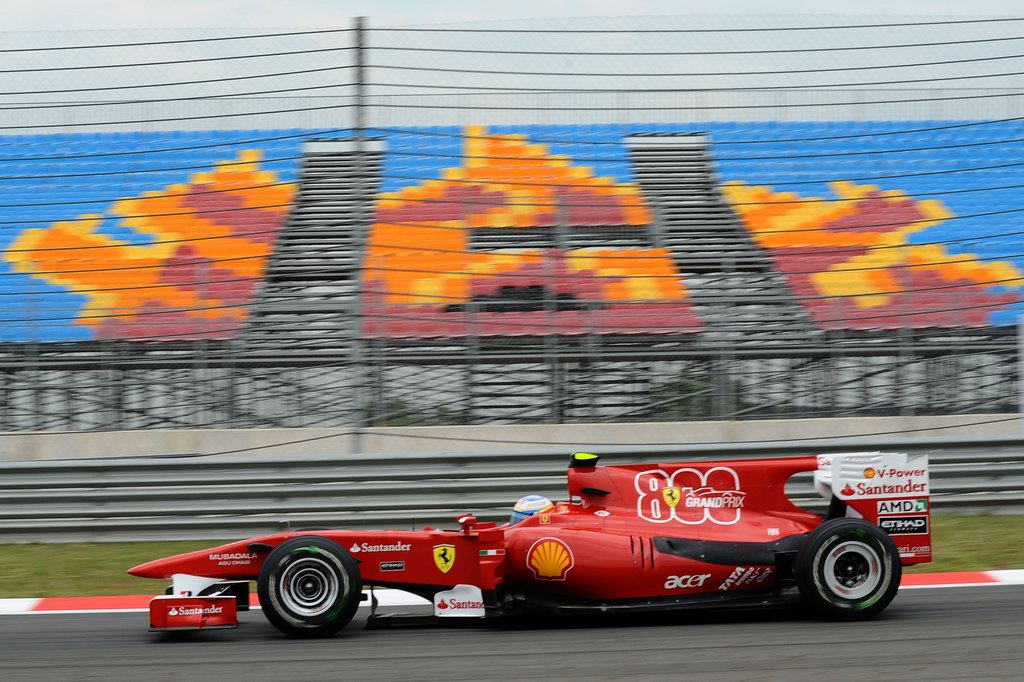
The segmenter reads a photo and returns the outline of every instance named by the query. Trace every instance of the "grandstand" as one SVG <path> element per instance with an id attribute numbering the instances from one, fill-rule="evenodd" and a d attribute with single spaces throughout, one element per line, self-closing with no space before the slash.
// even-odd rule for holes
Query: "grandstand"
<path id="1" fill-rule="evenodd" d="M 1016 231 L 1024 138 L 1020 117 L 876 117 L 835 105 L 846 117 L 790 118 L 767 109 L 730 120 L 723 111 L 699 120 L 610 122 L 578 112 L 569 123 L 368 124 L 361 127 L 184 127 L 108 132 L 51 132 L 0 135 L 0 202 L 3 392 L 0 425 L 9 430 L 239 426 L 321 426 L 963 413 L 1015 410 L 1015 333 L 1024 282 L 1024 239 Z"/>

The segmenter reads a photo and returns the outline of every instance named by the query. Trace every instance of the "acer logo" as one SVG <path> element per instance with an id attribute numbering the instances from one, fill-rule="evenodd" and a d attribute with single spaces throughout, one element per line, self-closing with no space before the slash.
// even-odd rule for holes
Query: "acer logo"
<path id="1" fill-rule="evenodd" d="M 683 575 L 679 576 L 673 575 L 668 577 L 664 585 L 664 589 L 688 589 L 702 587 L 704 583 L 710 577 L 710 574 L 703 574 L 699 575 Z"/>

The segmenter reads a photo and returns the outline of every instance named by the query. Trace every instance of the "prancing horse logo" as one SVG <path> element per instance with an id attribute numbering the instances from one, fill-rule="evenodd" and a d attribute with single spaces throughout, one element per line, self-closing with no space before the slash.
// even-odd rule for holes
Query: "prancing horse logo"
<path id="1" fill-rule="evenodd" d="M 456 556 L 456 549 L 454 545 L 450 544 L 443 544 L 433 546 L 433 555 L 435 563 L 438 569 L 443 573 L 449 572 L 454 565 Z"/>
<path id="2" fill-rule="evenodd" d="M 675 508 L 678 504 L 680 500 L 680 487 L 667 487 L 662 489 L 662 496 L 666 504 L 671 508 Z"/>

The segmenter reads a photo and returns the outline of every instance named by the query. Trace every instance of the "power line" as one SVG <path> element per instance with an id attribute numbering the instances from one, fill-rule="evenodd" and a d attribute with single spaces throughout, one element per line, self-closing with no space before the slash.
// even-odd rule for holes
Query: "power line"
<path id="1" fill-rule="evenodd" d="M 39 90 L 15 91 L 0 92 L 0 96 L 28 95 L 45 94 L 49 95 L 57 94 L 114 90 L 122 90 L 185 85 L 190 85 L 255 79 L 306 74 L 330 71 L 346 68 L 351 68 L 351 65 L 332 65 L 332 66 L 271 73 L 255 74 L 217 78 L 155 83 L 121 85 L 80 88 Z M 153 101 L 171 101 L 169 100 L 149 100 Z"/>
<path id="2" fill-rule="evenodd" d="M 987 141 L 953 144 L 931 147 L 920 147 L 834 152 L 814 154 L 757 155 L 753 156 L 724 156 L 720 160 L 725 162 L 744 161 L 786 161 L 795 159 L 894 154 L 1024 143 L 1024 138 L 1013 138 L 1006 140 Z M 185 170 L 200 170 L 209 169 L 213 162 L 197 165 L 129 169 L 80 173 L 71 173 L 35 175 L 0 176 L 0 181 L 37 179 L 46 180 L 57 178 L 133 175 L 157 173 Z M 412 148 L 397 147 L 384 153 L 395 158 L 437 158 L 458 160 L 479 159 L 505 161 L 532 160 L 535 158 L 512 155 L 496 155 L 416 151 Z M 592 157 L 573 156 L 573 161 L 577 163 L 617 161 L 623 158 L 629 142 L 612 143 L 624 152 Z M 278 156 L 261 159 L 262 163 L 303 160 L 305 155 L 294 155 Z M 61 157 L 27 157 L 23 159 L 9 159 L 0 157 L 0 166 L 17 161 L 36 161 L 57 160 Z M 956 173 L 968 170 L 990 170 L 996 166 L 941 170 L 933 173 Z M 390 175 L 381 173 L 381 177 L 390 177 L 402 179 L 438 180 L 436 177 Z M 246 165 L 253 162 L 224 160 L 214 162 L 221 166 Z M 878 178 L 914 177 L 916 173 L 891 176 L 872 176 Z M 847 179 L 832 180 L 810 180 L 796 184 L 839 181 Z M 494 134 L 480 139 L 501 139 L 505 134 Z M 239 146 L 238 141 L 208 146 Z M 529 184 L 509 182 L 503 184 Z M 46 204 L 27 204 L 37 206 Z M 77 203 L 94 203 L 90 201 Z"/>
<path id="3" fill-rule="evenodd" d="M 807 252 L 802 255 L 827 254 L 867 251 L 915 246 L 946 245 L 963 241 L 972 242 L 1024 234 L 1018 231 L 989 235 L 974 235 L 963 238 L 913 244 L 861 246 L 821 251 Z M 125 214 L 123 218 L 164 217 L 182 215 L 197 215 L 222 212 L 293 207 L 293 203 L 278 204 L 240 208 L 197 210 L 156 214 Z M 235 238 L 243 239 L 249 236 L 278 233 L 284 228 L 271 229 L 229 235 L 198 237 L 158 241 L 136 245 L 143 248 L 151 245 Z M 103 245 L 71 247 L 47 247 L 35 249 L 5 249 L 9 252 L 44 252 L 69 250 L 88 251 L 93 249 L 131 247 L 131 243 Z M 942 222 L 964 219 L 1023 212 L 1024 207 L 979 213 L 955 215 L 942 219 Z M 845 230 L 888 227 L 901 227 L 920 222 L 929 223 L 937 220 L 927 218 L 892 223 L 844 226 Z M 389 225 L 433 229 L 465 231 L 466 228 L 413 222 L 388 222 Z M 811 233 L 833 230 L 829 225 L 822 227 L 767 231 L 771 234 L 794 233 Z M 12 221 L 0 224 L 28 224 L 34 222 L 52 223 L 57 222 L 90 222 L 98 219 L 85 217 L 56 221 Z M 220 259 L 211 259 L 203 262 L 214 262 L 244 260 L 266 256 L 251 256 Z M 36 274 L 57 274 L 61 272 L 92 272 L 92 270 L 70 270 Z M 166 267 L 162 265 L 136 266 L 141 269 Z M 559 204 L 539 204 L 556 208 Z M 0 276 L 20 274 L 0 272 Z M 630 257 L 641 260 L 644 256 Z M 376 245 L 383 249 L 388 245 Z M 115 270 L 134 268 L 110 268 Z M 423 248 L 430 252 L 436 249 Z M 774 202 L 764 202 L 765 206 Z"/>
<path id="4" fill-rule="evenodd" d="M 689 443 L 691 445 L 734 445 L 818 441 L 903 434 L 908 433 L 971 427 L 1019 420 L 1020 416 L 1014 416 L 959 424 L 845 435 L 742 441 L 708 441 Z M 521 445 L 542 445 L 580 447 L 615 447 L 638 446 L 636 440 L 628 443 L 617 442 L 545 441 L 524 440 L 520 438 L 513 440 L 447 436 L 432 436 L 421 434 L 382 431 L 375 427 L 372 434 L 384 436 L 413 439 L 434 440 Z M 178 455 L 180 457 L 207 457 L 248 452 L 292 445 L 304 444 L 354 435 L 356 430 L 342 432 L 257 446 L 205 453 Z M 679 441 L 673 442 L 644 442 L 643 446 L 679 446 Z M 41 435 L 40 431 L 29 435 Z M 25 435 L 23 434 L 0 434 L 1 435 Z"/>
<path id="5" fill-rule="evenodd" d="M 33 297 L 46 295 L 88 294 L 167 288 L 200 288 L 227 283 L 261 281 L 265 279 L 265 274 L 225 279 L 205 279 L 171 283 L 93 288 L 86 289 L 62 285 L 70 291 L 2 291 L 0 296 Z M 1024 282 L 1024 278 L 1013 277 L 994 280 L 985 280 L 915 289 L 849 294 L 814 295 L 792 295 L 793 300 L 852 298 L 868 295 L 897 295 L 907 293 L 922 293 L 935 290 L 961 288 L 973 286 L 989 286 L 1013 282 Z M 684 271 L 669 275 L 628 274 L 622 275 L 581 274 L 559 275 L 558 279 L 603 280 L 636 279 L 679 279 L 684 285 L 689 277 Z M 962 259 L 900 264 L 892 264 L 873 267 L 843 269 L 842 273 L 870 270 L 884 270 L 923 267 L 934 268 L 938 266 L 962 263 Z M 362 268 L 360 272 L 407 272 L 442 275 L 467 274 L 462 272 L 372 266 Z M 386 290 L 374 289 L 374 293 L 399 294 L 405 297 L 465 301 L 465 297 L 436 294 L 419 294 L 398 290 Z M 415 251 L 460 254 L 480 254 L 480 252 L 450 250 L 424 247 L 391 247 Z M 978 262 L 1001 261 L 1024 256 L 1024 252 L 990 257 L 974 257 Z M 338 266 L 310 266 L 303 271 L 309 274 L 336 271 Z M 505 272 L 490 277 L 505 278 L 537 278 L 536 274 Z M 516 253 L 525 259 L 548 260 L 552 255 L 544 251 L 537 253 Z M 639 260 L 671 258 L 667 255 L 654 257 L 605 256 L 601 259 Z M 781 272 L 784 276 L 821 274 L 822 270 L 790 271 Z M 561 254 L 564 260 L 595 258 L 592 254 Z M 703 275 L 702 280 L 714 282 L 716 278 L 729 279 L 734 273 L 723 272 L 716 276 Z M 191 266 L 201 270 L 207 263 L 203 261 L 196 263 L 181 263 L 180 267 Z M 745 298 L 757 301 L 764 296 L 754 294 Z M 886 248 L 911 248 L 913 244 Z M 218 298 L 206 291 L 207 298 Z M 88 272 L 104 272 L 103 268 Z M 33 276 L 37 273 L 17 273 Z M 738 295 L 738 300 L 744 300 L 744 295 Z"/>
<path id="6" fill-rule="evenodd" d="M 806 311 L 811 317 L 812 322 L 820 327 L 823 323 L 852 322 L 885 319 L 900 319 L 925 315 L 935 315 L 976 310 L 986 310 L 995 308 L 1010 309 L 1014 308 L 1014 303 L 1000 302 L 948 308 L 910 311 L 902 310 L 885 310 L 875 309 L 871 314 L 860 316 L 832 318 L 819 318 L 814 316 L 814 311 L 810 310 Z M 694 309 L 693 314 L 698 317 L 698 325 L 638 324 L 634 322 L 628 325 L 592 324 L 591 327 L 604 330 L 631 330 L 631 333 L 644 333 L 649 330 L 665 330 L 653 333 L 669 333 L 683 329 L 691 329 L 693 333 L 698 333 L 705 322 L 699 315 L 694 303 L 687 299 L 677 299 L 673 301 L 676 305 L 686 305 Z M 461 314 L 435 311 L 433 316 L 417 315 L 414 319 L 408 316 L 391 313 L 364 313 L 363 317 L 386 320 L 399 320 L 405 322 L 446 322 L 467 323 L 472 321 L 472 316 L 461 319 L 446 319 L 445 315 L 453 316 Z M 487 322 L 496 326 L 515 329 L 566 329 L 566 322 L 522 322 L 492 319 Z M 763 328 L 767 322 L 762 319 L 743 322 L 738 328 Z M 905 329 L 906 323 L 896 326 L 878 326 L 884 329 Z M 533 312 L 555 316 L 558 312 L 538 310 Z M 613 304 L 618 303 L 627 306 L 636 302 L 628 301 L 609 301 Z M 477 315 L 503 315 L 516 313 L 492 313 L 482 312 Z M 962 332 L 966 329 L 961 325 L 957 325 L 957 329 Z"/>
<path id="7" fill-rule="evenodd" d="M 936 175 L 944 175 L 985 170 L 995 170 L 1005 168 L 1019 167 L 1024 163 L 1012 162 L 985 166 L 979 166 L 957 169 L 945 169 L 907 173 L 827 179 L 821 178 L 810 178 L 802 180 L 772 182 L 773 186 L 817 184 L 818 183 L 848 182 L 883 179 L 895 179 Z M 530 160 L 530 157 L 508 155 L 502 156 L 475 154 L 450 154 L 434 152 L 401 150 L 388 152 L 390 156 L 397 158 L 427 158 L 466 159 L 483 159 L 499 161 L 507 161 Z M 572 157 L 578 163 L 617 161 L 625 159 L 624 155 L 601 157 Z M 745 160 L 751 161 L 770 160 L 785 160 L 799 157 L 788 155 L 779 157 L 751 157 L 743 159 L 731 158 L 722 161 Z M 845 151 L 834 155 L 840 156 L 847 155 Z M 814 155 L 807 158 L 825 158 Z M 416 201 L 413 199 L 403 199 L 403 201 Z"/>
<path id="8" fill-rule="evenodd" d="M 550 107 L 470 106 L 465 105 L 395 104 L 378 103 L 369 106 L 384 108 L 475 110 L 484 109 L 488 110 L 573 111 L 591 111 L 706 110 L 756 109 L 822 107 L 944 101 L 982 99 L 1023 96 L 1024 92 L 977 95 L 852 102 L 827 102 L 784 104 L 699 106 L 686 106 Z M 210 115 L 117 121 L 98 121 L 75 123 L 4 125 L 2 129 L 10 130 L 47 128 L 54 129 L 81 127 L 106 126 L 236 117 L 241 116 L 258 116 L 282 113 L 355 107 L 355 103 L 347 103 L 304 108 L 248 112 L 239 112 Z M 777 92 L 783 90 L 777 88 L 764 90 L 768 92 Z M 459 93 L 448 93 L 455 96 Z"/>
<path id="9" fill-rule="evenodd" d="M 291 56 L 303 54 L 345 51 L 355 49 L 349 45 L 324 48 L 315 48 L 299 50 L 213 57 L 194 58 L 178 60 L 91 65 L 48 67 L 38 67 L 19 69 L 0 69 L 0 73 L 26 73 L 75 71 L 169 65 L 239 60 L 280 56 Z"/>
<path id="10" fill-rule="evenodd" d="M 234 309 L 248 311 L 252 302 L 225 305 L 185 307 L 169 306 L 164 310 L 153 311 L 133 310 L 129 312 L 102 314 L 84 314 L 68 317 L 46 317 L 32 316 L 25 319 L 5 321 L 13 326 L 23 326 L 27 323 L 44 324 L 55 322 L 73 322 L 84 323 L 96 319 L 114 319 Z M 992 303 L 941 309 L 884 311 L 877 309 L 869 315 L 837 318 L 813 318 L 813 311 L 808 311 L 816 324 L 831 322 L 849 322 L 882 318 L 900 318 L 994 308 L 1009 308 L 1013 306 L 1012 302 L 1001 301 Z M 418 315 L 414 318 L 402 315 L 383 313 L 362 313 L 363 317 L 378 319 L 394 319 L 417 322 L 446 322 L 445 318 L 435 316 L 447 314 L 435 310 L 434 316 Z M 793 296 L 797 300 L 829 300 L 878 295 L 897 295 L 914 291 L 926 292 L 934 289 L 955 288 L 951 287 L 934 287 L 929 289 L 888 292 L 866 292 L 862 294 L 830 296 L 825 295 L 809 296 Z M 493 321 L 497 325 L 516 328 L 564 328 L 564 323 L 551 323 L 504 321 Z M 664 299 L 665 304 L 680 304 L 695 306 L 693 299 L 688 297 L 679 299 Z M 427 271 L 390 267 L 389 272 L 425 272 L 431 274 L 446 274 L 438 271 Z M 634 329 L 636 324 L 619 325 L 599 324 L 601 329 Z M 308 300 L 306 296 L 280 297 L 275 302 L 299 301 Z M 645 325 L 643 329 L 676 329 L 679 325 Z M 559 279 L 570 278 L 593 280 L 595 276 L 561 275 Z M 528 277 L 536 279 L 536 275 L 526 275 L 514 273 L 502 273 L 501 277 Z M 629 305 L 638 301 L 619 301 L 611 300 L 606 303 Z M 749 322 L 754 325 L 763 325 L 763 320 Z M 558 311 L 536 311 L 556 315 Z M 995 280 L 994 283 L 1018 280 L 1014 278 L 1009 280 Z M 504 314 L 481 311 L 476 314 Z M 662 278 L 666 276 L 649 276 L 644 279 Z M 214 297 L 208 300 L 220 300 Z"/>
<path id="11" fill-rule="evenodd" d="M 539 183 L 512 181 L 476 180 L 469 178 L 444 178 L 443 182 L 447 183 L 475 185 L 479 184 L 492 185 L 507 185 L 515 187 L 525 187 L 586 189 L 587 185 L 583 184 L 561 183 Z M 804 204 L 837 203 L 856 201 L 852 199 L 839 197 L 840 198 L 808 198 L 792 200 L 777 200 L 750 202 L 729 202 L 734 206 L 795 205 Z M 1000 186 L 943 190 L 928 192 L 915 192 L 910 198 L 914 199 L 925 196 L 940 196 L 1024 188 L 1024 185 L 1017 184 Z M 440 181 L 435 177 L 413 176 L 394 174 L 382 174 L 379 176 L 385 179 L 423 181 Z M 811 184 L 845 182 L 844 180 L 825 181 L 821 180 L 809 180 L 797 184 Z M 764 185 L 772 186 L 776 183 L 744 183 L 746 187 L 756 187 Z M 577 206 L 591 206 L 587 204 L 568 203 L 564 207 L 571 208 Z M 642 204 L 618 204 L 624 207 L 637 207 Z M 457 204 L 472 203 L 460 200 L 447 202 Z M 730 187 L 729 182 L 735 183 L 743 181 L 728 181 L 720 187 Z M 734 157 L 728 161 L 739 160 Z M 0 208 L 6 207 L 0 203 Z M 517 201 L 516 205 L 523 205 Z M 758 158 L 753 156 L 751 160 Z M 397 200 L 405 201 L 405 198 Z M 813 154 L 811 158 L 817 157 Z"/>
<path id="12" fill-rule="evenodd" d="M 237 93 L 175 97 L 171 98 L 93 102 L 82 102 L 62 104 L 40 104 L 9 106 L 0 106 L 0 112 L 23 110 L 83 108 L 174 102 L 221 99 L 225 98 L 244 97 L 256 95 L 275 95 L 285 93 L 313 90 L 331 89 L 354 86 L 352 82 L 345 82 L 275 89 Z M 351 65 L 332 68 L 332 70 L 355 68 Z"/>
<path id="13" fill-rule="evenodd" d="M 970 74 L 966 76 L 940 76 L 933 78 L 917 78 L 888 81 L 862 81 L 855 83 L 814 83 L 799 85 L 759 85 L 751 87 L 729 87 L 728 92 L 758 92 L 770 90 L 803 90 L 833 88 L 849 88 L 867 85 L 903 85 L 913 83 L 935 83 L 941 81 L 950 81 L 979 80 L 985 78 L 1005 78 L 1011 76 L 1022 76 L 1024 72 L 1016 71 L 997 74 Z M 450 90 L 488 90 L 484 94 L 503 94 L 507 92 L 539 92 L 537 88 L 522 88 L 494 85 L 429 85 L 418 83 L 374 83 L 375 86 L 398 88 L 420 88 Z M 642 93 L 721 92 L 723 88 L 599 88 L 587 87 L 585 88 L 544 88 L 544 94 L 562 92 L 595 93 L 615 92 Z M 402 96 L 409 93 L 400 93 L 395 96 Z"/>
<path id="14" fill-rule="evenodd" d="M 348 108 L 357 106 L 351 103 L 315 106 L 308 106 L 299 108 L 264 111 L 224 113 L 219 114 L 132 120 L 120 121 L 99 121 L 75 123 L 12 125 L 6 125 L 0 126 L 0 130 L 54 128 L 59 129 L 64 128 L 102 126 L 111 126 L 178 121 L 188 121 L 231 118 L 242 116 L 259 116 L 277 114 Z"/>
<path id="15" fill-rule="evenodd" d="M 250 145 L 265 142 L 312 138 L 319 135 L 351 132 L 354 128 L 334 128 L 324 129 L 314 128 L 297 133 L 256 138 L 233 140 L 203 144 L 161 148 L 157 149 L 136 149 L 117 152 L 107 152 L 80 154 L 18 157 L 0 157 L 0 162 L 31 162 L 76 160 L 125 156 L 148 155 L 155 155 L 172 152 L 191 151 L 223 147 L 234 147 Z M 89 133 L 66 133 L 75 136 L 87 135 Z M 102 133 L 102 135 L 115 135 L 118 133 Z M 0 148 L 5 143 L 0 140 Z M 144 137 L 140 142 L 147 142 Z"/>
<path id="16" fill-rule="evenodd" d="M 608 57 L 629 56 L 709 56 L 795 53 L 873 50 L 974 44 L 1023 40 L 1023 36 L 1010 36 L 1006 37 L 983 38 L 964 40 L 875 45 L 836 46 L 813 48 L 786 48 L 754 50 L 656 51 L 568 51 L 546 50 L 516 50 L 421 47 L 391 46 L 371 46 L 368 50 L 473 54 L 542 55 L 565 56 L 604 56 Z"/>
<path id="17" fill-rule="evenodd" d="M 735 76 L 752 75 L 785 75 L 830 72 L 861 71 L 918 67 L 993 61 L 1022 58 L 1024 54 L 1007 55 L 897 64 L 863 66 L 753 71 L 696 72 L 672 73 L 630 72 L 621 73 L 601 72 L 571 72 L 492 70 L 461 68 L 449 68 L 429 66 L 367 64 L 367 68 L 377 68 L 397 70 L 426 71 L 445 73 L 465 73 L 495 75 L 567 76 L 582 77 L 627 77 L 631 78 L 654 77 L 660 78 L 671 77 Z M 732 90 L 735 88 L 724 88 L 724 90 Z"/>
<path id="18" fill-rule="evenodd" d="M 98 49 L 132 47 L 148 47 L 160 45 L 217 42 L 294 36 L 320 34 L 342 33 L 353 32 L 353 28 L 345 28 L 341 29 L 326 29 L 243 35 L 239 36 L 222 36 L 203 38 L 137 42 L 133 43 L 122 43 L 79 45 L 69 45 L 42 47 L 0 49 L 0 53 L 14 53 L 71 50 Z"/>
<path id="19" fill-rule="evenodd" d="M 542 90 L 531 87 L 444 85 L 401 83 L 374 83 L 374 87 L 388 87 L 422 89 L 468 90 L 484 90 L 489 91 L 478 94 L 497 95 L 514 92 L 539 94 L 574 93 L 590 93 L 673 93 L 718 92 L 725 90 L 729 92 L 816 89 L 834 89 L 854 87 L 964 80 L 975 80 L 1024 75 L 1023 71 L 989 74 L 972 74 L 968 75 L 866 82 L 789 85 L 776 86 L 762 85 L 749 87 L 709 88 L 595 88 L 591 87 L 571 88 L 546 88 Z M 394 96 L 405 96 L 416 93 L 399 93 Z"/>
<path id="20" fill-rule="evenodd" d="M 279 135 L 230 141 L 156 149 L 136 150 L 82 154 L 1 158 L 2 162 L 91 159 L 118 156 L 145 155 L 242 145 L 339 133 L 348 133 L 352 131 L 351 126 L 346 128 L 312 129 L 296 134 Z M 793 142 L 808 142 L 880 137 L 927 132 L 935 132 L 1023 121 L 1024 117 L 1007 118 L 965 122 L 947 125 L 879 132 L 796 138 L 777 138 L 750 140 L 732 140 L 715 138 L 713 146 L 757 144 L 781 144 Z M 378 131 L 399 136 L 407 135 L 470 139 L 492 139 L 505 133 L 498 134 L 472 135 L 464 132 L 450 133 L 413 128 L 371 127 L 367 131 Z M 606 146 L 623 147 L 623 141 L 585 140 L 574 138 L 571 143 L 588 146 Z M 537 143 L 562 144 L 567 140 L 559 140 L 531 137 L 530 142 Z M 969 146 L 973 144 L 950 145 L 950 147 Z"/>
<path id="21" fill-rule="evenodd" d="M 913 27 L 993 23 L 1004 23 L 1024 21 L 1024 18 L 1002 17 L 998 18 L 952 20 L 871 24 L 854 24 L 823 26 L 799 26 L 777 27 L 699 29 L 695 28 L 677 29 L 536 29 L 486 28 L 482 29 L 441 27 L 375 27 L 372 31 L 381 32 L 499 33 L 561 34 L 632 33 L 640 34 L 655 33 L 722 33 L 831 30 L 870 28 Z"/>
<path id="22" fill-rule="evenodd" d="M 896 135 L 953 130 L 958 129 L 1024 121 L 1024 117 L 1012 117 L 1008 118 L 972 121 L 946 125 L 890 131 L 855 133 L 851 134 L 795 138 L 773 138 L 750 140 L 733 140 L 714 138 L 714 146 L 756 144 L 781 144 L 793 142 L 810 142 L 882 137 Z M 374 127 L 367 130 L 389 133 L 433 137 L 476 139 L 490 139 L 510 134 L 508 133 L 489 133 L 481 135 L 474 135 L 463 132 L 449 133 L 419 128 Z M 623 146 L 623 141 L 601 140 L 581 140 L 575 137 L 571 140 L 542 138 L 530 136 L 530 141 L 534 143 L 559 144 L 571 143 L 587 146 Z M 697 128 L 707 127 L 695 124 L 695 133 Z M 748 122 L 753 126 L 758 122 Z M 523 128 L 532 127 L 524 124 Z M 525 135 L 528 133 L 512 133 Z"/>
<path id="23" fill-rule="evenodd" d="M 1014 138 L 1008 140 L 988 141 L 947 145 L 936 147 L 923 147 L 798 155 L 752 156 L 746 157 L 730 156 L 720 159 L 726 162 L 745 161 L 784 160 L 903 153 L 1008 144 L 1024 143 L 1024 138 Z M 91 173 L 0 177 L 0 181 L 33 179 L 46 180 L 58 177 L 85 177 L 132 174 L 143 174 L 183 170 L 209 169 L 211 164 L 202 165 L 95 172 Z M 278 182 L 216 190 L 205 190 L 197 192 L 154 194 L 144 198 L 152 199 L 223 193 L 288 185 L 293 185 L 293 181 Z M 117 202 L 128 198 L 123 196 L 59 202 L 43 202 L 12 204 L 0 204 L 0 208 L 57 206 Z M 525 157 L 443 154 L 410 152 L 399 152 L 399 156 L 427 156 L 457 159 L 478 158 L 501 160 L 517 160 Z M 1019 184 L 1000 187 L 960 189 L 938 192 L 916 193 L 915 196 L 935 196 L 1019 188 Z M 866 178 L 821 180 L 817 179 L 774 184 L 810 184 L 868 179 L 882 179 L 914 176 L 913 175 L 877 176 Z M 844 199 L 804 199 L 795 201 L 749 202 L 733 205 L 746 205 L 839 202 Z M 520 186 L 561 187 L 579 187 L 573 184 L 504 181 L 500 184 Z M 383 173 L 380 177 L 391 179 L 433 181 L 437 177 L 399 175 Z M 0 157 L 0 164 L 17 161 L 42 161 L 60 157 L 28 157 L 12 159 Z M 289 156 L 261 159 L 262 163 L 297 160 L 305 157 Z M 957 173 L 972 170 L 987 170 L 993 167 L 982 167 L 977 169 L 950 169 L 933 173 Z M 476 184 L 491 182 L 465 179 L 446 179 L 447 182 Z M 574 157 L 577 162 L 601 162 L 609 159 Z M 237 161 L 216 161 L 222 165 L 245 165 L 253 162 Z M 201 146 L 216 147 L 241 144 L 235 141 Z M 477 136 L 492 139 L 501 135 Z M 610 143 L 622 147 L 622 143 Z M 84 156 L 107 156 L 101 154 Z"/>
<path id="24" fill-rule="evenodd" d="M 113 214 L 125 219 L 180 216 L 185 215 L 202 215 L 220 213 L 230 213 L 247 210 L 264 210 L 276 208 L 291 208 L 295 203 L 288 203 L 212 209 L 195 209 L 183 211 L 162 213 L 122 213 Z M 99 214 L 81 217 L 64 219 L 0 221 L 0 225 L 14 225 L 94 222 L 106 216 Z M 464 207 L 500 207 L 508 205 L 503 201 L 463 201 L 456 202 L 424 198 L 406 198 L 402 202 L 453 204 Z M 934 218 L 920 219 L 888 223 L 846 226 L 842 229 L 850 230 L 883 227 L 902 227 L 913 224 L 939 222 Z M 942 218 L 941 222 L 963 219 L 1022 212 L 1024 208 L 1013 208 L 969 214 L 961 214 Z M 416 226 L 434 229 L 465 230 L 462 226 L 431 225 L 424 223 L 414 223 L 385 221 L 387 224 Z M 562 208 L 563 204 L 557 201 L 540 203 L 515 202 L 517 206 L 525 206 L 545 208 Z M 793 232 L 805 233 L 819 231 L 827 231 L 834 228 L 825 226 L 820 228 L 787 230 L 769 230 L 774 234 Z M 594 204 L 574 203 L 563 207 L 567 208 L 607 207 L 607 204 Z M 620 208 L 648 208 L 646 203 L 616 205 Z M 144 201 L 155 197 L 141 197 L 124 198 L 125 201 Z M 754 205 L 774 205 L 775 202 L 755 202 Z M 270 231 L 255 231 L 247 234 L 266 234 Z M 221 237 L 196 237 L 197 240 Z M 84 249 L 99 247 L 72 247 Z M 828 200 L 838 202 L 852 200 Z M 329 198 L 318 201 L 330 202 Z M 237 238 L 247 233 L 238 233 Z M 54 247 L 61 251 L 65 247 Z"/>
<path id="25" fill-rule="evenodd" d="M 381 108 L 466 110 L 554 112 L 552 111 L 629 111 L 692 111 L 715 110 L 778 109 L 808 108 L 813 107 L 862 106 L 884 104 L 902 104 L 920 102 L 954 101 L 1011 97 L 1021 97 L 1024 92 L 1014 92 L 979 95 L 963 95 L 957 96 L 865 101 L 829 102 L 745 105 L 683 106 L 589 106 L 583 107 L 561 106 L 531 106 L 521 107 L 501 105 L 474 106 L 453 104 L 399 104 L 375 103 L 370 106 Z M 764 92 L 783 92 L 784 88 L 767 88 Z M 721 92 L 729 92 L 730 88 L 724 88 L 714 91 Z M 448 93 L 449 97 L 459 93 Z"/>

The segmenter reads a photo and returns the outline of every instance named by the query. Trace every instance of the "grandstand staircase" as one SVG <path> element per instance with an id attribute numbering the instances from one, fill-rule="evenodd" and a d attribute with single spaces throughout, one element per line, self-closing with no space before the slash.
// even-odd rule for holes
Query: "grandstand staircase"
<path id="1" fill-rule="evenodd" d="M 693 302 L 707 325 L 706 334 L 716 340 L 759 344 L 768 341 L 790 342 L 809 337 L 813 332 L 813 326 L 802 307 L 794 298 L 785 280 L 774 268 L 768 253 L 755 243 L 732 209 L 719 192 L 706 137 L 700 134 L 637 134 L 626 137 L 635 178 L 655 210 L 655 218 L 651 237 L 653 245 L 669 249 L 690 293 Z"/>
<path id="2" fill-rule="evenodd" d="M 298 182 L 299 194 L 268 264 L 263 290 L 255 302 L 245 338 L 251 349 L 324 350 L 339 351 L 348 345 L 352 332 L 352 319 L 358 285 L 360 225 L 368 230 L 372 220 L 373 200 L 378 188 L 384 144 L 381 140 L 311 140 L 303 145 L 303 164 Z"/>

